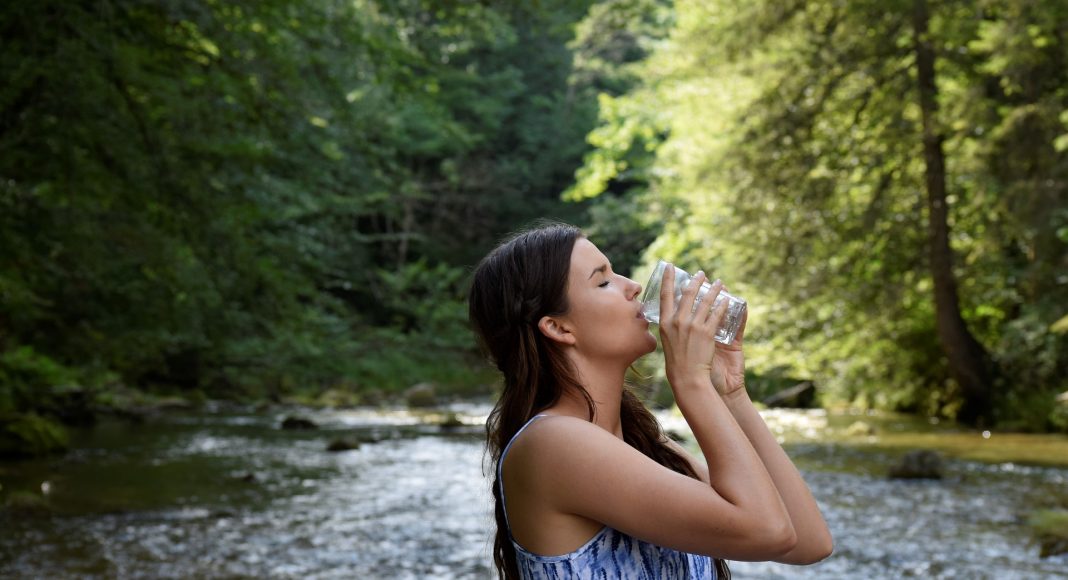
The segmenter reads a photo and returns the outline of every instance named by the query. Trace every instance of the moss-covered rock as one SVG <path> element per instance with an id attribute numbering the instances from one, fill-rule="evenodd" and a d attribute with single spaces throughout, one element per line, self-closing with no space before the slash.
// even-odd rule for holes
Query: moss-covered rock
<path id="1" fill-rule="evenodd" d="M 325 391 L 318 396 L 316 400 L 317 406 L 332 408 L 350 408 L 359 405 L 361 401 L 359 395 L 353 391 L 340 388 L 332 388 Z"/>
<path id="2" fill-rule="evenodd" d="M 318 425 L 313 421 L 304 417 L 296 416 L 287 416 L 282 422 L 280 427 L 284 430 L 311 430 L 318 429 Z"/>
<path id="3" fill-rule="evenodd" d="M 1044 558 L 1068 553 L 1068 510 L 1042 510 L 1033 513 L 1029 519 L 1034 535 L 1040 545 L 1040 556 Z"/>
<path id="4" fill-rule="evenodd" d="M 45 455 L 65 451 L 68 447 L 68 438 L 67 433 L 63 426 L 49 419 L 40 416 L 34 413 L 18 414 L 11 413 L 0 417 L 0 456 L 12 457 Z"/>
<path id="5" fill-rule="evenodd" d="M 359 442 L 349 438 L 344 437 L 340 437 L 332 440 L 327 447 L 327 451 L 332 452 L 340 452 L 358 449 L 360 445 Z"/>
<path id="6" fill-rule="evenodd" d="M 464 423 L 455 412 L 447 412 L 438 419 L 437 424 L 440 430 L 444 432 L 448 432 L 457 430 L 462 428 L 466 425 Z"/>
<path id="7" fill-rule="evenodd" d="M 937 452 L 926 450 L 917 450 L 905 454 L 897 465 L 891 466 L 889 472 L 889 477 L 895 479 L 943 479 L 943 463 L 942 456 Z"/>
<path id="8" fill-rule="evenodd" d="M 432 383 L 419 383 L 411 387 L 405 391 L 405 398 L 409 407 L 418 408 L 435 407 L 438 403 L 436 388 Z"/>

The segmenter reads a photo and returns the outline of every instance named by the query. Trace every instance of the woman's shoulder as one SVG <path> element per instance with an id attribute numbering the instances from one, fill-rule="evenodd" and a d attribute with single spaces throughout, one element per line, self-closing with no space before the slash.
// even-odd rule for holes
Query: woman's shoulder
<path id="1" fill-rule="evenodd" d="M 625 444 L 619 439 L 596 424 L 584 419 L 566 415 L 545 414 L 532 422 L 514 441 L 507 460 L 514 457 L 524 464 L 545 464 L 564 461 L 571 459 L 580 460 L 585 456 L 602 452 L 605 448 Z"/>
<path id="2" fill-rule="evenodd" d="M 537 416 L 536 420 L 532 421 L 526 430 L 530 439 L 546 440 L 550 442 L 562 437 L 570 437 L 584 435 L 596 438 L 601 434 L 611 437 L 608 432 L 589 420 L 569 415 L 545 413 Z"/>

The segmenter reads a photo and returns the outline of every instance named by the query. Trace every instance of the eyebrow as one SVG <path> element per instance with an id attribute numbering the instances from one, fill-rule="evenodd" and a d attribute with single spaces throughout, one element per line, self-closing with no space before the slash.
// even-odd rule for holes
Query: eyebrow
<path id="1" fill-rule="evenodd" d="M 608 267 L 608 264 L 604 264 L 597 268 L 592 271 L 588 279 L 592 278 L 594 274 L 599 273 L 597 272 L 605 273 Z"/>

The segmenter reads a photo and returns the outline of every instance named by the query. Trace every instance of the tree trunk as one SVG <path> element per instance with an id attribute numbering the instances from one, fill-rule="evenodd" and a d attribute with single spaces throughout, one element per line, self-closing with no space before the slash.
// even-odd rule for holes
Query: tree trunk
<path id="1" fill-rule="evenodd" d="M 928 37 L 928 23 L 929 17 L 926 0 L 915 0 L 914 10 L 915 50 L 919 96 L 923 122 L 923 142 L 926 186 L 928 197 L 928 238 L 930 264 L 934 285 L 937 329 L 942 347 L 948 359 L 951 374 L 958 384 L 964 401 L 957 418 L 966 424 L 981 425 L 990 421 L 992 413 L 993 371 L 990 358 L 984 348 L 970 332 L 961 315 L 956 283 L 952 268 L 953 257 L 949 241 L 949 228 L 947 218 L 945 164 L 942 135 L 937 118 L 937 89 L 935 81 L 935 55 Z"/>

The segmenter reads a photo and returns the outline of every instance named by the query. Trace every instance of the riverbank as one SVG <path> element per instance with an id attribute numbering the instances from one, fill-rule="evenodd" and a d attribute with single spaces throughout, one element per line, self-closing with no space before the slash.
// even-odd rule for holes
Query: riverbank
<path id="1" fill-rule="evenodd" d="M 792 410 L 784 412 L 773 408 L 762 413 L 772 429 L 787 443 L 805 443 L 820 442 L 871 450 L 881 450 L 892 454 L 915 450 L 935 451 L 957 459 L 994 464 L 1013 464 L 1068 468 L 1068 435 L 1021 433 L 992 430 L 971 429 L 946 421 L 900 414 L 852 409 L 828 410 Z"/>

